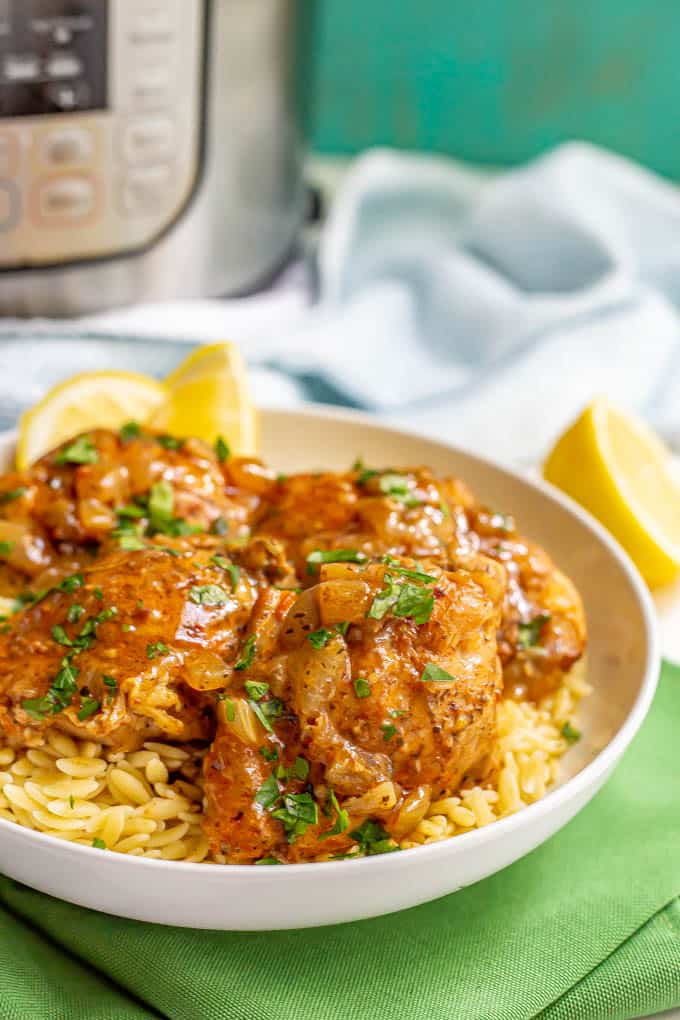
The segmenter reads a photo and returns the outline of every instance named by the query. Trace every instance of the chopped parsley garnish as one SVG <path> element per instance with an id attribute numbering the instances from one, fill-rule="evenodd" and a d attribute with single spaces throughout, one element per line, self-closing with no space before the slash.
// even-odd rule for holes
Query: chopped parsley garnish
<path id="1" fill-rule="evenodd" d="M 254 865 L 284 865 L 285 862 L 273 857 L 264 857 L 254 861 Z"/>
<path id="2" fill-rule="evenodd" d="M 350 625 L 349 621 L 345 621 L 335 624 L 334 627 L 335 631 L 345 638 L 346 635 Z"/>
<path id="3" fill-rule="evenodd" d="M 190 600 L 195 603 L 201 605 L 211 606 L 224 604 L 228 602 L 229 597 L 226 591 L 218 585 L 210 584 L 206 585 L 192 587 L 190 594 Z"/>
<path id="4" fill-rule="evenodd" d="M 119 548 L 124 551 L 138 551 L 146 548 L 146 544 L 139 535 L 133 532 L 126 533 L 117 535 L 119 543 Z"/>
<path id="5" fill-rule="evenodd" d="M 375 469 L 366 468 L 362 466 L 358 468 L 355 465 L 355 470 L 360 471 L 356 481 L 358 485 L 363 486 L 371 479 L 379 475 L 379 471 Z"/>
<path id="6" fill-rule="evenodd" d="M 53 640 L 59 644 L 70 647 L 73 645 L 73 641 L 69 638 L 64 629 L 61 625 L 54 625 L 51 632 Z"/>
<path id="7" fill-rule="evenodd" d="M 391 573 L 400 575 L 409 579 L 427 584 L 436 583 L 437 577 L 418 571 L 414 571 L 400 566 L 397 560 L 387 554 L 382 558 L 382 562 L 388 565 Z"/>
<path id="8" fill-rule="evenodd" d="M 0 556 L 9 556 L 14 548 L 15 543 L 6 541 L 0 541 Z"/>
<path id="9" fill-rule="evenodd" d="M 307 637 L 312 646 L 317 650 L 323 648 L 330 640 L 333 636 L 332 632 L 325 628 L 321 628 L 308 634 Z"/>
<path id="10" fill-rule="evenodd" d="M 334 790 L 330 789 L 324 810 L 324 813 L 330 817 L 333 811 L 335 814 L 335 821 L 331 829 L 319 835 L 319 840 L 323 840 L 342 833 L 349 827 L 349 816 L 347 810 L 340 809 Z"/>
<path id="11" fill-rule="evenodd" d="M 145 516 L 146 511 L 144 507 L 136 504 L 129 504 L 116 508 L 115 512 L 119 518 L 134 520 L 138 520 Z"/>
<path id="12" fill-rule="evenodd" d="M 447 502 L 441 501 L 439 505 L 440 512 L 441 512 L 444 518 L 451 518 L 451 513 L 450 508 Z"/>
<path id="13" fill-rule="evenodd" d="M 163 448 L 170 450 L 180 450 L 183 446 L 185 441 L 184 439 L 175 437 L 167 434 L 157 435 L 156 440 Z"/>
<path id="14" fill-rule="evenodd" d="M 282 799 L 282 806 L 272 811 L 271 816 L 282 822 L 290 843 L 292 843 L 298 835 L 303 835 L 309 824 L 318 824 L 318 806 L 310 793 L 304 792 L 296 794 L 283 794 Z"/>
<path id="15" fill-rule="evenodd" d="M 421 676 L 420 680 L 424 682 L 445 682 L 449 683 L 457 681 L 455 677 L 435 664 L 429 662 L 425 667 Z"/>
<path id="16" fill-rule="evenodd" d="M 309 762 L 303 756 L 297 756 L 290 771 L 292 777 L 304 782 L 308 777 L 310 770 Z"/>
<path id="17" fill-rule="evenodd" d="M 221 464 L 230 457 L 231 453 L 230 448 L 223 436 L 219 435 L 215 442 L 215 452 L 218 460 Z"/>
<path id="18" fill-rule="evenodd" d="M 379 485 L 380 491 L 389 497 L 401 502 L 407 507 L 419 506 L 421 501 L 414 497 L 407 477 L 389 472 L 384 474 L 380 478 Z"/>
<path id="19" fill-rule="evenodd" d="M 388 834 L 379 823 L 368 818 L 355 830 L 350 833 L 350 837 L 358 843 L 362 852 L 370 856 L 399 850 L 398 846 L 394 845 Z"/>
<path id="20" fill-rule="evenodd" d="M 83 586 L 84 582 L 83 574 L 79 573 L 68 576 L 56 585 L 56 590 L 68 593 L 71 593 Z"/>
<path id="21" fill-rule="evenodd" d="M 365 678 L 356 678 L 353 683 L 354 692 L 358 698 L 365 698 L 370 696 L 371 690 L 369 683 Z"/>
<path id="22" fill-rule="evenodd" d="M 69 607 L 67 614 L 67 622 L 73 623 L 79 621 L 82 616 L 84 612 L 84 607 L 78 604 L 74 604 Z"/>
<path id="23" fill-rule="evenodd" d="M 255 802 L 266 808 L 273 806 L 280 799 L 280 790 L 279 785 L 273 773 L 265 780 L 256 793 L 254 799 Z"/>
<path id="24" fill-rule="evenodd" d="M 146 653 L 148 659 L 153 659 L 158 654 L 165 654 L 170 650 L 166 644 L 160 641 L 147 645 Z"/>
<path id="25" fill-rule="evenodd" d="M 211 557 L 210 562 L 227 572 L 230 576 L 232 592 L 235 591 L 238 586 L 240 575 L 240 567 L 236 564 L 230 562 L 224 557 L 220 555 L 215 555 Z"/>
<path id="26" fill-rule="evenodd" d="M 75 800 L 72 794 L 69 797 L 69 806 L 71 810 L 73 810 L 75 806 Z"/>
<path id="27" fill-rule="evenodd" d="M 394 736 L 397 732 L 397 728 L 391 723 L 383 723 L 380 728 L 383 733 L 383 740 L 388 743 Z"/>
<path id="28" fill-rule="evenodd" d="M 266 701 L 262 701 L 258 702 L 253 700 L 247 702 L 265 729 L 269 732 L 273 732 L 271 721 L 280 717 L 283 713 L 283 703 L 280 699 L 272 698 Z"/>
<path id="29" fill-rule="evenodd" d="M 81 707 L 77 714 L 77 718 L 81 721 L 83 721 L 98 711 L 100 707 L 100 701 L 91 697 L 84 697 L 81 702 Z"/>
<path id="30" fill-rule="evenodd" d="M 261 701 L 269 692 L 269 684 L 265 682 L 249 681 L 245 681 L 244 687 L 249 697 L 254 701 Z"/>
<path id="31" fill-rule="evenodd" d="M 113 690 L 117 690 L 117 683 L 116 679 L 112 676 L 108 675 L 103 675 L 102 680 L 103 684 Z"/>
<path id="32" fill-rule="evenodd" d="M 48 714 L 53 715 L 57 714 L 69 706 L 77 690 L 76 680 L 79 670 L 70 662 L 70 656 L 66 656 L 62 661 L 59 670 L 46 694 L 38 698 L 22 701 L 22 708 L 30 715 L 38 719 L 43 719 Z"/>
<path id="33" fill-rule="evenodd" d="M 98 599 L 98 600 L 103 601 L 104 597 L 103 590 L 99 587 L 95 587 L 93 591 L 94 596 Z"/>
<path id="34" fill-rule="evenodd" d="M 430 618 L 434 605 L 434 598 L 432 590 L 409 583 L 397 584 L 395 578 L 389 573 L 384 573 L 384 588 L 376 594 L 366 616 L 372 619 L 381 620 L 390 609 L 395 617 L 411 617 L 417 625 L 425 624 Z"/>
<path id="35" fill-rule="evenodd" d="M 307 574 L 314 574 L 320 564 L 344 562 L 359 563 L 365 563 L 368 557 L 359 550 L 347 548 L 341 548 L 332 550 L 314 550 L 307 557 Z"/>
<path id="36" fill-rule="evenodd" d="M 155 528 L 159 525 L 164 525 L 172 518 L 174 506 L 174 495 L 172 487 L 168 482 L 162 480 L 153 484 L 150 489 L 148 503 L 149 518 Z M 159 526 L 157 530 L 163 530 Z"/>
<path id="37" fill-rule="evenodd" d="M 55 464 L 60 465 L 73 464 L 84 465 L 97 463 L 99 458 L 98 452 L 90 436 L 81 436 L 62 450 L 55 459 Z"/>
<path id="38" fill-rule="evenodd" d="M 527 623 L 518 623 L 518 647 L 525 649 L 533 647 L 539 644 L 544 626 L 550 621 L 551 617 L 547 614 L 540 614 Z"/>
<path id="39" fill-rule="evenodd" d="M 260 755 L 268 762 L 273 762 L 278 760 L 278 752 L 276 748 L 271 749 L 263 745 L 259 750 Z"/>
<path id="40" fill-rule="evenodd" d="M 95 837 L 92 841 L 92 847 L 103 850 L 107 849 L 105 842 L 101 838 Z"/>
<path id="41" fill-rule="evenodd" d="M 222 692 L 220 692 L 216 694 L 216 701 L 224 704 L 224 711 L 227 721 L 234 722 L 235 718 L 235 706 L 233 701 Z"/>
<path id="42" fill-rule="evenodd" d="M 243 643 L 238 659 L 234 666 L 234 670 L 245 670 L 251 666 L 255 656 L 256 648 L 256 634 L 251 634 Z"/>
<path id="43" fill-rule="evenodd" d="M 28 491 L 28 487 L 19 487 L 12 490 L 8 490 L 0 494 L 0 505 L 4 505 L 23 497 Z"/>
<path id="44" fill-rule="evenodd" d="M 572 726 L 570 722 L 566 720 L 561 729 L 561 734 L 568 743 L 573 743 L 578 741 L 581 737 L 581 732 Z"/>
<path id="45" fill-rule="evenodd" d="M 210 534 L 218 536 L 223 536 L 227 534 L 229 529 L 228 523 L 223 516 L 219 516 L 214 520 L 210 526 L 209 531 Z"/>
<path id="46" fill-rule="evenodd" d="M 126 443 L 139 437 L 141 433 L 141 425 L 135 421 L 129 421 L 122 426 L 119 433 L 121 440 Z"/>

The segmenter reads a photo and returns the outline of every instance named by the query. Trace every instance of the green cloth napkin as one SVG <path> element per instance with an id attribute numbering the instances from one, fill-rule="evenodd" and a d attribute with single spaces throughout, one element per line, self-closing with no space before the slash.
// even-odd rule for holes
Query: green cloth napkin
<path id="1" fill-rule="evenodd" d="M 442 900 L 380 919 L 308 931 L 240 934 L 180 930 L 122 920 L 65 904 L 0 878 L 0 1020 L 226 1020 L 526 1020 L 622 1020 L 680 1005 L 680 669 L 665 664 L 651 714 L 612 780 L 590 805 L 558 835 L 504 872 Z"/>

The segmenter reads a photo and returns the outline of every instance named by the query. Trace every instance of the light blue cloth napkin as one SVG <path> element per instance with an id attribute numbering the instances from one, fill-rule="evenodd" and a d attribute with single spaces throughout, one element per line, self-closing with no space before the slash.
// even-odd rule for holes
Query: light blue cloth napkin
<path id="1" fill-rule="evenodd" d="M 261 399 L 287 403 L 310 397 L 354 404 L 511 462 L 536 460 L 557 433 L 595 393 L 603 392 L 641 412 L 680 446 L 680 196 L 675 187 L 619 157 L 587 145 L 571 143 L 522 168 L 498 175 L 481 175 L 444 159 L 376 150 L 356 160 L 345 177 L 319 241 L 317 294 L 309 291 L 305 276 L 295 272 L 282 289 L 241 301 L 179 302 L 109 314 L 78 324 L 89 331 L 173 338 L 186 342 L 227 336 L 240 341 L 255 369 L 256 390 Z M 161 369 L 184 353 L 149 339 L 150 347 L 95 343 L 90 336 L 85 347 L 51 345 L 50 359 L 63 375 L 77 367 L 104 361 Z M 43 343 L 32 356 L 31 389 L 44 385 Z M 73 325 L 40 324 L 43 337 L 73 331 Z M 23 364 L 27 336 L 24 331 L 16 352 Z"/>

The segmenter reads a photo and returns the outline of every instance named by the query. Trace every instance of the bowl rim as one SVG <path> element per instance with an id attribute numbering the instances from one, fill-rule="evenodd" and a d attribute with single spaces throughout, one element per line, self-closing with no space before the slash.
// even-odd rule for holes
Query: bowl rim
<path id="1" fill-rule="evenodd" d="M 419 430 L 402 426 L 361 411 L 312 402 L 297 407 L 261 406 L 262 413 L 287 417 L 323 418 L 342 424 L 353 424 L 389 432 L 395 437 L 425 441 L 445 454 L 461 454 L 504 476 L 534 489 L 578 519 L 589 529 L 622 569 L 636 597 L 642 618 L 646 648 L 644 671 L 637 695 L 628 714 L 612 739 L 578 773 L 521 810 L 481 828 L 403 851 L 355 859 L 299 863 L 279 869 L 266 866 L 262 869 L 243 865 L 159 860 L 109 852 L 101 855 L 102 861 L 123 869 L 150 869 L 159 879 L 161 873 L 178 878 L 193 875 L 223 875 L 225 880 L 238 877 L 253 882 L 258 875 L 270 881 L 291 881 L 293 876 L 331 868 L 334 876 L 380 867 L 398 871 L 412 860 L 415 852 L 423 865 L 483 847 L 549 814 L 598 785 L 618 762 L 638 731 L 648 712 L 658 684 L 661 662 L 658 620 L 650 593 L 631 559 L 609 532 L 587 511 L 565 494 L 539 477 L 530 477 L 466 447 L 439 439 Z M 101 853 L 97 848 L 74 843 L 0 818 L 0 837 L 24 838 L 38 846 L 75 855 Z M 17 430 L 1 430 L 0 435 L 0 453 L 16 439 Z"/>

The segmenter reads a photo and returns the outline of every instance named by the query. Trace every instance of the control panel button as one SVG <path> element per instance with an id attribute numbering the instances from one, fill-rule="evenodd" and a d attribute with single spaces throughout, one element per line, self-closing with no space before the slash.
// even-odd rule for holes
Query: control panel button
<path id="1" fill-rule="evenodd" d="M 94 186 L 91 180 L 84 176 L 73 176 L 54 179 L 42 185 L 39 194 L 39 206 L 42 217 L 46 220 L 79 220 L 88 216 L 94 207 L 95 195 Z"/>
<path id="2" fill-rule="evenodd" d="M 61 166 L 88 162 L 92 157 L 94 148 L 91 133 L 79 128 L 71 128 L 51 132 L 46 138 L 44 144 L 44 158 L 47 163 L 56 166 Z"/>
<path id="3" fill-rule="evenodd" d="M 19 151 L 18 142 L 15 136 L 9 133 L 0 132 L 0 178 L 13 176 L 17 173 Z"/>
<path id="4" fill-rule="evenodd" d="M 175 27 L 171 5 L 160 3 L 137 4 L 135 9 L 131 14 L 128 24 L 128 33 L 130 40 L 134 43 L 160 42 L 165 43 L 172 41 Z"/>
<path id="5" fill-rule="evenodd" d="M 166 65 L 158 65 L 141 68 L 132 76 L 129 86 L 129 99 L 132 106 L 139 110 L 147 110 L 165 106 L 170 102 L 172 91 L 172 76 L 170 68 Z"/>
<path id="6" fill-rule="evenodd" d="M 167 196 L 172 179 L 172 170 L 170 166 L 157 166 L 133 169 L 129 171 L 121 184 L 119 196 L 119 204 L 121 213 L 127 217 L 138 217 L 155 213 L 161 208 Z"/>
<path id="7" fill-rule="evenodd" d="M 45 93 L 49 107 L 56 111 L 70 112 L 77 109 L 86 109 L 90 104 L 91 91 L 87 82 L 83 80 L 76 81 L 53 81 L 48 84 Z"/>
<path id="8" fill-rule="evenodd" d="M 5 57 L 2 67 L 2 75 L 8 82 L 17 83 L 30 82 L 36 80 L 40 75 L 40 63 L 37 55 L 30 54 L 10 54 Z"/>
<path id="9" fill-rule="evenodd" d="M 123 137 L 123 153 L 126 161 L 132 164 L 157 163 L 162 163 L 171 157 L 174 139 L 174 126 L 172 120 L 166 117 L 149 117 L 136 120 L 126 126 Z"/>
<path id="10" fill-rule="evenodd" d="M 14 228 L 17 224 L 19 219 L 20 205 L 20 198 L 18 190 L 12 181 L 0 181 L 0 232 L 6 232 Z"/>
<path id="11" fill-rule="evenodd" d="M 46 73 L 50 79 L 65 79 L 78 77 L 83 71 L 83 64 L 81 60 L 75 53 L 63 52 L 57 52 L 49 56 L 46 62 L 45 69 Z"/>

